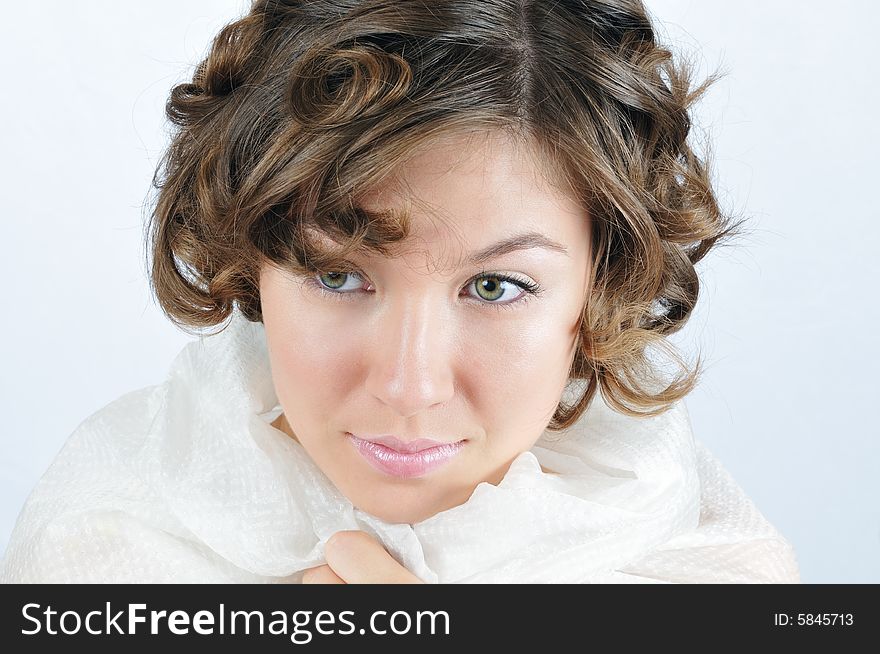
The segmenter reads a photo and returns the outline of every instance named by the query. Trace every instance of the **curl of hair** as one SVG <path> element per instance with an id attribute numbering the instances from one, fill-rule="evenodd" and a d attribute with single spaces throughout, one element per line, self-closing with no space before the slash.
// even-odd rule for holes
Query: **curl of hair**
<path id="1" fill-rule="evenodd" d="M 712 247 L 736 234 L 740 223 L 721 213 L 710 180 L 708 157 L 700 159 L 689 144 L 690 108 L 717 76 L 693 88 L 691 67 L 658 43 L 646 10 L 639 0 L 400 0 L 392 3 L 369 0 L 254 1 L 248 14 L 222 28 L 190 81 L 172 88 L 165 112 L 177 128 L 152 180 L 158 194 L 148 227 L 152 288 L 165 314 L 182 329 L 218 326 L 237 306 L 250 321 L 262 321 L 258 272 L 267 262 L 303 275 L 338 268 L 347 254 L 359 248 L 384 254 L 410 234 L 408 217 L 395 212 L 368 212 L 356 199 L 405 166 L 407 159 L 444 135 L 500 129 L 531 144 L 545 166 L 548 178 L 580 201 L 592 218 L 590 292 L 583 309 L 578 347 L 569 378 L 583 387 L 572 403 L 561 401 L 547 428 L 558 431 L 574 423 L 599 391 L 612 408 L 634 417 L 660 414 L 693 389 L 701 372 L 699 360 L 690 367 L 664 338 L 683 327 L 697 302 L 699 283 L 694 266 Z M 657 348 L 679 365 L 679 374 L 669 381 L 650 360 L 650 348 Z"/>

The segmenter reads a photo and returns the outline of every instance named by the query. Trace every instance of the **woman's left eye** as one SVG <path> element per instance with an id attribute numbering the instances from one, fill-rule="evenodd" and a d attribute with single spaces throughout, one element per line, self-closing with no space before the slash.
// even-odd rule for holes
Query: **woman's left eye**
<path id="1" fill-rule="evenodd" d="M 541 288 L 536 283 L 506 275 L 484 273 L 469 281 L 466 288 L 474 287 L 479 298 L 484 300 L 491 305 L 500 308 L 505 308 L 525 300 L 530 296 L 536 295 L 541 292 Z M 514 293 L 518 288 L 519 294 Z M 506 298 L 503 302 L 498 300 Z"/>
<path id="2" fill-rule="evenodd" d="M 483 304 L 499 308 L 508 308 L 520 304 L 530 297 L 539 295 L 543 290 L 538 283 L 508 275 L 484 272 L 471 279 L 464 288 L 475 288 L 476 295 L 468 294 L 471 298 L 475 297 Z M 339 272 L 319 273 L 308 280 L 320 290 L 320 291 L 335 298 L 347 299 L 363 288 L 362 276 L 356 271 Z M 353 279 L 358 283 L 347 286 L 347 282 Z M 516 289 L 520 291 L 517 296 Z"/>

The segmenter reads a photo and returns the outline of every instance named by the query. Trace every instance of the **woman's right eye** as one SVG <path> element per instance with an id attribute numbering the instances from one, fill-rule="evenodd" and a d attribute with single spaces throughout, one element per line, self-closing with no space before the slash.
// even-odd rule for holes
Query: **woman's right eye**
<path id="1" fill-rule="evenodd" d="M 363 282 L 360 275 L 356 272 L 352 271 L 346 272 L 320 272 L 306 278 L 306 282 L 311 286 L 323 294 L 338 299 L 348 299 L 348 296 L 354 296 L 359 289 L 363 288 Z"/>
<path id="2" fill-rule="evenodd" d="M 352 278 L 358 279 L 357 274 L 352 272 L 330 272 L 328 273 L 319 273 L 317 276 L 318 280 L 328 288 L 335 291 L 344 290 L 353 290 L 351 289 L 345 289 L 345 283 Z"/>

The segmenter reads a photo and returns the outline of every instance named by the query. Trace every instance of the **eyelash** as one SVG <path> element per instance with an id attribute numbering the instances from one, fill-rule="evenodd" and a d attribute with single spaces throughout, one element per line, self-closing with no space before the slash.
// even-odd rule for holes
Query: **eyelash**
<path id="1" fill-rule="evenodd" d="M 517 299 L 503 303 L 496 303 L 477 299 L 478 303 L 497 309 L 510 309 L 520 306 L 532 298 L 542 294 L 544 289 L 537 283 L 511 276 L 486 271 L 482 271 L 467 282 L 465 289 L 479 279 L 488 278 L 493 278 L 503 282 L 512 283 L 523 290 L 524 294 Z M 322 294 L 336 300 L 345 300 L 354 299 L 346 296 L 354 296 L 357 292 L 339 292 L 331 290 L 324 286 L 316 277 L 322 273 L 318 272 L 305 278 L 305 283 Z M 366 278 L 360 271 L 353 267 L 349 270 L 337 271 L 346 274 L 353 274 L 362 279 Z"/>

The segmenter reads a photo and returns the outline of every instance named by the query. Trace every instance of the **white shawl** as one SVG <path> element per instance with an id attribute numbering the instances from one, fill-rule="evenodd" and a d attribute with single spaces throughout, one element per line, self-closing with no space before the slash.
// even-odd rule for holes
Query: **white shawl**
<path id="1" fill-rule="evenodd" d="M 31 493 L 18 517 L 0 572 L 0 582 L 178 582 L 299 583 L 304 569 L 323 564 L 323 544 L 337 530 L 361 529 L 377 537 L 400 563 L 428 583 L 561 582 L 741 582 L 796 583 L 800 581 L 794 549 L 760 512 L 703 445 L 694 439 L 683 402 L 657 418 L 628 418 L 610 410 L 598 395 L 580 421 L 561 434 L 545 432 L 533 448 L 515 458 L 500 484 L 480 483 L 467 502 L 415 524 L 389 524 L 353 506 L 315 465 L 300 444 L 270 424 L 281 412 L 271 378 L 263 324 L 248 322 L 237 310 L 224 331 L 188 343 L 174 360 L 165 382 L 125 394 L 80 423 Z"/>

